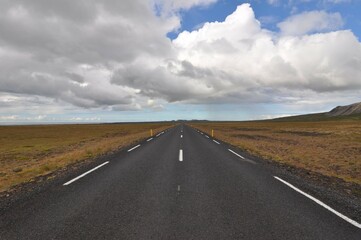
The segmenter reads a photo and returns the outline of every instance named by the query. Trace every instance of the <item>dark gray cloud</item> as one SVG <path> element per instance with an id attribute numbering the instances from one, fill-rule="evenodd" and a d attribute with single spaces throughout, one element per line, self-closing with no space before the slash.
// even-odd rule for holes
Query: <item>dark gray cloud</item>
<path id="1" fill-rule="evenodd" d="M 73 81 L 79 83 L 85 83 L 84 78 L 84 77 L 78 74 L 70 72 L 67 72 L 63 75 L 66 77 L 67 77 Z"/>
<path id="2" fill-rule="evenodd" d="M 0 2 L 0 69 L 2 73 L 0 77 L 0 91 L 19 94 L 37 95 L 60 100 L 82 107 L 91 108 L 126 105 L 130 106 L 124 108 L 130 109 L 134 107 L 134 90 L 127 90 L 121 87 L 111 85 L 109 81 L 112 70 L 117 64 L 133 62 L 138 56 L 166 57 L 172 55 L 171 42 L 164 35 L 178 23 L 171 19 L 164 21 L 153 14 L 152 3 L 140 0 L 132 1 L 74 1 L 38 0 L 31 1 L 19 0 Z M 96 77 L 88 76 L 95 72 Z"/>
<path id="3" fill-rule="evenodd" d="M 151 5 L 145 1 L 105 1 L 98 3 L 94 1 L 58 1 L 52 0 L 16 1 L 0 3 L 1 14 L 0 21 L 1 41 L 2 45 L 33 54 L 35 58 L 45 61 L 52 61 L 59 58 L 90 64 L 105 63 L 111 61 L 131 61 L 140 54 L 149 54 L 153 56 L 166 56 L 170 48 L 170 41 L 164 37 L 168 29 L 164 27 L 160 19 L 152 14 Z"/>

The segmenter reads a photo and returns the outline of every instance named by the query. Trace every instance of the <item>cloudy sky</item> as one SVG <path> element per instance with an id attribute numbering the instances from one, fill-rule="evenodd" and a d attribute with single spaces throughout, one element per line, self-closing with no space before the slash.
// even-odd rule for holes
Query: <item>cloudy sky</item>
<path id="1" fill-rule="evenodd" d="M 41 122 L 89 122 L 148 121 L 182 119 L 237 120 L 258 119 L 330 110 L 333 106 L 361 102 L 361 18 L 359 12 L 361 0 L 255 0 L 251 1 L 229 0 L 111 0 L 96 1 L 90 0 L 0 0 L 0 123 Z"/>

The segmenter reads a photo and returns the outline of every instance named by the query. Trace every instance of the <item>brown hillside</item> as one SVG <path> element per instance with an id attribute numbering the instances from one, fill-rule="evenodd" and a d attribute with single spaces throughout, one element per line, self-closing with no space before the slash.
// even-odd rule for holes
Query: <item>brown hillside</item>
<path id="1" fill-rule="evenodd" d="M 344 106 L 338 106 L 330 111 L 331 112 L 326 113 L 326 115 L 331 116 L 343 116 L 356 114 L 360 114 L 361 112 L 361 102 L 359 103 L 355 103 L 350 105 Z"/>

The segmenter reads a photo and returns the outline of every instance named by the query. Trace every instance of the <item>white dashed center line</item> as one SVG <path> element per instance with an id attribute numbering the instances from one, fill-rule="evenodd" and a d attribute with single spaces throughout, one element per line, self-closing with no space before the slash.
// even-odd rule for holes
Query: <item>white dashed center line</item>
<path id="1" fill-rule="evenodd" d="M 179 154 L 179 161 L 183 161 L 183 151 L 184 150 L 180 149 Z"/>
<path id="2" fill-rule="evenodd" d="M 183 138 L 183 135 L 180 135 L 180 138 Z"/>

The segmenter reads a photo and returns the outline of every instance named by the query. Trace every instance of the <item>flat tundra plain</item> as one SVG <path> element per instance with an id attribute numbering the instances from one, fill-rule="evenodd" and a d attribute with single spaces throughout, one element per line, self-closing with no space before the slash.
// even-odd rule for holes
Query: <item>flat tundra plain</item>
<path id="1" fill-rule="evenodd" d="M 34 181 L 34 178 L 45 175 L 75 163 L 92 159 L 127 146 L 150 136 L 151 130 L 156 134 L 171 126 L 171 123 L 137 123 L 135 124 L 76 124 L 56 125 L 0 126 L 0 192 L 8 190 L 12 187 L 21 183 Z"/>
<path id="2" fill-rule="evenodd" d="M 262 158 L 267 159 L 331 177 L 339 178 L 349 183 L 361 184 L 361 121 L 330 121 L 308 122 L 282 122 L 261 121 L 257 122 L 215 122 L 192 124 L 197 128 L 210 134 L 214 129 L 214 137 L 229 143 Z M 361 193 L 355 193 L 361 196 Z"/>

